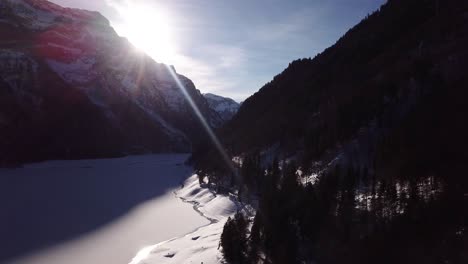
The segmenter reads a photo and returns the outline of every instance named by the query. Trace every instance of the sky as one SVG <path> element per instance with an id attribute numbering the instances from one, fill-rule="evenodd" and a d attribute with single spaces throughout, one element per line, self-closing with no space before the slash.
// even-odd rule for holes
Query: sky
<path id="1" fill-rule="evenodd" d="M 132 43 L 159 62 L 173 65 L 177 71 L 191 79 L 202 93 L 212 93 L 233 98 L 237 101 L 243 101 L 284 70 L 290 62 L 296 59 L 313 57 L 335 43 L 343 34 L 367 15 L 380 7 L 385 0 L 202 0 L 52 0 L 52 2 L 68 7 L 73 7 L 97 11 L 107 17 L 118 34 L 129 39 Z"/>

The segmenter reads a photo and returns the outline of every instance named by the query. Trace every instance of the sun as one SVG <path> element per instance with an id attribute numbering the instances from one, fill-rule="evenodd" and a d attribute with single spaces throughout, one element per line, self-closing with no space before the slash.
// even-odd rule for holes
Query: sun
<path id="1" fill-rule="evenodd" d="M 119 33 L 124 36 L 134 45 L 139 49 L 143 51 L 158 62 L 169 64 L 173 64 L 176 56 L 175 45 L 173 38 L 173 31 L 170 19 L 167 14 L 161 9 L 148 6 L 129 6 L 120 10 L 119 10 L 123 17 L 124 22 L 120 27 Z"/>

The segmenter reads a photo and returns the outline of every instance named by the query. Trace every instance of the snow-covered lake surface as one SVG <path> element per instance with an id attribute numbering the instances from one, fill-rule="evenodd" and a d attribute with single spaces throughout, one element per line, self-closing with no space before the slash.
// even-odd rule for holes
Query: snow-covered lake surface
<path id="1" fill-rule="evenodd" d="M 198 257 L 209 258 L 204 263 L 216 263 L 219 259 L 216 247 L 224 218 L 235 211 L 229 197 L 220 198 L 199 187 L 196 176 L 189 177 L 193 170 L 183 164 L 188 155 L 147 155 L 112 159 L 69 161 L 53 161 L 26 165 L 23 169 L 0 169 L 0 203 L 1 207 L 0 232 L 0 263 L 43 264 L 144 263 L 184 263 L 193 254 L 194 250 L 201 252 L 208 248 L 210 256 L 203 254 Z M 208 202 L 217 201 L 199 210 L 220 221 L 213 225 L 209 220 L 194 209 L 192 204 L 183 201 L 173 193 L 177 190 L 183 194 L 179 195 L 191 201 Z M 185 188 L 180 189 L 181 183 L 186 179 Z M 207 235 L 213 235 L 209 241 Z M 179 252 L 186 252 L 175 256 Z"/>

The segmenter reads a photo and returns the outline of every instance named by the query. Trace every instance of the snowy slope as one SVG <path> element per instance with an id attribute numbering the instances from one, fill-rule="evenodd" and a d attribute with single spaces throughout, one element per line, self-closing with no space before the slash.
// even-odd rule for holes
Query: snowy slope
<path id="1" fill-rule="evenodd" d="M 203 95 L 207 101 L 211 109 L 212 109 L 218 113 L 225 122 L 231 119 L 237 112 L 240 106 L 240 104 L 229 98 L 224 97 L 209 93 L 205 93 L 207 94 L 203 94 Z"/>
<path id="2" fill-rule="evenodd" d="M 140 253 L 131 264 L 154 264 L 197 263 L 212 264 L 221 263 L 223 259 L 220 251 L 218 248 L 221 234 L 225 223 L 228 217 L 233 215 L 242 207 L 233 197 L 215 194 L 207 188 L 200 187 L 197 176 L 195 175 L 186 180 L 183 188 L 177 191 L 176 195 L 185 201 L 193 204 L 196 210 L 205 217 L 211 220 L 211 224 L 201 227 L 195 231 L 181 237 L 162 242 L 147 248 Z"/>

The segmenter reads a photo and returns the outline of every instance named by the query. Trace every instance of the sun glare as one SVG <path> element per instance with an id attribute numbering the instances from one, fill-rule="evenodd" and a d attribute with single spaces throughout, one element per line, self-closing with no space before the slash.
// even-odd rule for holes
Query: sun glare
<path id="1" fill-rule="evenodd" d="M 173 33 L 167 13 L 162 10 L 147 6 L 130 6 L 120 10 L 124 19 L 124 23 L 120 28 L 121 34 L 128 38 L 130 42 L 150 56 L 158 62 L 169 64 L 173 64 L 176 54 L 175 49 L 175 45 L 172 34 Z"/>
<path id="2" fill-rule="evenodd" d="M 151 253 L 151 251 L 158 245 L 153 245 L 155 246 L 149 246 L 142 248 L 132 260 L 129 264 L 138 264 L 142 262 L 144 260 L 148 258 Z"/>

